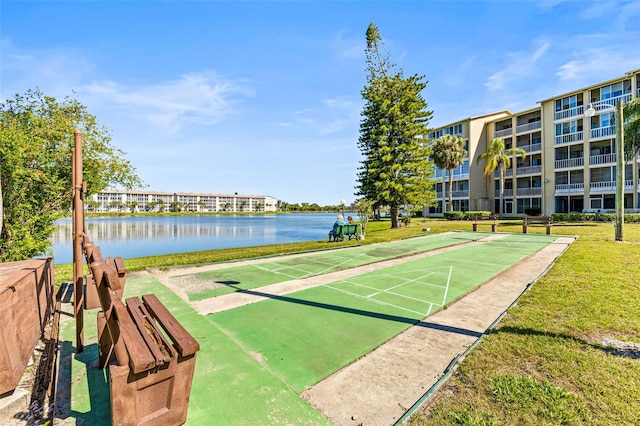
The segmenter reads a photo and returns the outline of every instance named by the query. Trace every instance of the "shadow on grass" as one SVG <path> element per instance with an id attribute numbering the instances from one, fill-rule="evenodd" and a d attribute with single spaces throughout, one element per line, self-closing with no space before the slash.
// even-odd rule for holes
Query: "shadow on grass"
<path id="1" fill-rule="evenodd" d="M 237 292 L 285 302 L 299 304 L 316 308 L 325 309 L 346 313 L 390 321 L 398 322 L 416 326 L 423 327 L 446 332 L 459 334 L 479 338 L 483 333 L 467 329 L 428 322 L 413 318 L 362 310 L 343 306 L 330 304 L 291 297 L 283 295 L 275 295 L 258 291 L 241 289 L 231 284 L 226 284 L 231 287 L 236 288 Z"/>
<path id="2" fill-rule="evenodd" d="M 560 339 L 568 342 L 572 342 L 589 347 L 596 350 L 615 356 L 631 358 L 633 359 L 640 358 L 640 351 L 634 349 L 624 348 L 618 348 L 597 343 L 591 343 L 571 335 L 547 332 L 529 328 L 524 328 L 509 326 L 501 326 L 503 327 L 496 328 L 490 333 L 494 334 L 505 333 L 530 336 L 548 337 L 554 339 Z"/>

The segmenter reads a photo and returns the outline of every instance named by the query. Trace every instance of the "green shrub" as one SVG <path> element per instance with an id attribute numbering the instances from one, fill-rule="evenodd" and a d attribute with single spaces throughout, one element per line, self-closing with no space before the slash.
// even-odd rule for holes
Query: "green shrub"
<path id="1" fill-rule="evenodd" d="M 464 212 L 457 211 L 453 211 L 451 212 L 445 212 L 444 214 L 444 218 L 448 220 L 462 220 L 466 217 Z"/>

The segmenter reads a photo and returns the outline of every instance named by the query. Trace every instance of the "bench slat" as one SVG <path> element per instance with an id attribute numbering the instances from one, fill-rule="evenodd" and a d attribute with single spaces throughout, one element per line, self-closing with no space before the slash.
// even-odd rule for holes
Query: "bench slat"
<path id="1" fill-rule="evenodd" d="M 115 310 L 119 325 L 119 330 L 124 341 L 129 355 L 129 364 L 134 373 L 140 373 L 156 366 L 156 361 L 131 317 L 126 307 L 119 297 L 113 295 L 111 299 Z"/>
<path id="2" fill-rule="evenodd" d="M 188 356 L 196 353 L 199 349 L 199 344 L 191 335 L 175 318 L 157 298 L 154 294 L 148 294 L 142 296 L 145 305 L 151 313 L 161 325 L 174 343 L 179 353 L 183 356 Z"/>
<path id="3" fill-rule="evenodd" d="M 132 319 L 136 325 L 147 346 L 156 360 L 156 366 L 168 363 L 173 355 L 173 351 L 160 332 L 156 327 L 151 317 L 138 297 L 126 298 L 126 304 Z"/>

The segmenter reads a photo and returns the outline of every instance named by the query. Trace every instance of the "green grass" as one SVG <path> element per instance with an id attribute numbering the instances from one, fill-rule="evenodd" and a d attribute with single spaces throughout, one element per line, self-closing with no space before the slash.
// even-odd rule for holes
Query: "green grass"
<path id="1" fill-rule="evenodd" d="M 554 233 L 576 234 L 581 236 L 556 263 L 519 301 L 494 331 L 490 334 L 467 356 L 449 382 L 439 391 L 437 400 L 411 417 L 410 425 L 486 425 L 595 424 L 636 425 L 640 416 L 640 363 L 638 359 L 616 355 L 602 343 L 606 337 L 629 342 L 640 342 L 640 305 L 637 301 L 640 288 L 640 225 L 625 225 L 625 243 L 614 243 L 612 224 L 596 224 L 554 225 Z"/>

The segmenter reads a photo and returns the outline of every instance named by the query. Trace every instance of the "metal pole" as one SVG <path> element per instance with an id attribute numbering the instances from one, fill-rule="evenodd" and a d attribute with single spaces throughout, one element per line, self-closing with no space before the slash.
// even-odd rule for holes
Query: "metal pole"
<path id="1" fill-rule="evenodd" d="M 624 151 L 623 102 L 621 101 L 617 103 L 616 120 L 616 188 L 615 211 L 615 222 L 614 226 L 615 240 L 618 241 L 623 241 L 624 211 L 624 180 L 625 176 Z"/>
<path id="2" fill-rule="evenodd" d="M 73 213 L 73 262 L 74 302 L 74 314 L 76 321 L 76 353 L 80 353 L 84 351 L 83 320 L 83 273 L 82 250 L 82 242 L 84 227 L 82 192 L 83 184 L 82 161 L 82 133 L 79 129 L 74 131 L 74 145 L 72 157 L 72 187 L 73 201 L 72 205 Z"/>

